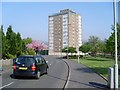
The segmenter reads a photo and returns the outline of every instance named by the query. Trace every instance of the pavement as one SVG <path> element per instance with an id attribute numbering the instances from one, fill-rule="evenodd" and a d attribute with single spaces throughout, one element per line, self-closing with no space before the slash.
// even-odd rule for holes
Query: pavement
<path id="1" fill-rule="evenodd" d="M 69 83 L 67 88 L 93 88 L 102 89 L 106 89 L 107 85 L 107 84 L 106 80 L 105 80 L 91 69 L 81 64 L 78 64 L 77 62 L 69 60 L 64 60 L 69 64 L 70 70 L 71 71 Z"/>
<path id="2" fill-rule="evenodd" d="M 104 89 L 106 90 L 107 82 L 103 78 L 93 71 L 85 66 L 76 62 L 70 60 L 62 59 L 59 58 L 55 56 L 44 56 L 47 61 L 48 61 L 49 69 L 48 74 L 46 75 L 41 76 L 40 79 L 27 78 L 23 78 L 15 79 L 12 77 L 12 69 L 10 68 L 7 70 L 3 71 L 2 76 L 1 75 L 0 77 L 2 77 L 2 85 L 0 88 L 3 89 L 8 88 L 62 88 L 60 89 L 68 88 L 66 89 L 72 88 L 70 89 L 75 88 L 83 89 L 85 88 L 98 89 L 102 90 Z M 11 65 L 10 67 L 12 67 Z"/>

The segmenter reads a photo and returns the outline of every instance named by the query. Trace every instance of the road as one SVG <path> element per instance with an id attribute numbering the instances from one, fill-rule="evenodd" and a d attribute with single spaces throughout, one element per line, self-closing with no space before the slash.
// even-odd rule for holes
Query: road
<path id="1" fill-rule="evenodd" d="M 47 75 L 43 75 L 39 78 L 41 79 L 28 78 L 24 78 L 14 79 L 12 76 L 12 68 L 10 68 L 7 70 L 3 71 L 2 78 L 2 86 L 0 88 L 4 90 L 11 88 L 91 88 L 104 89 L 106 87 L 107 83 L 106 81 L 97 74 L 90 69 L 86 67 L 83 65 L 77 63 L 73 61 L 60 59 L 54 56 L 45 56 L 45 58 L 48 62 L 49 68 L 49 70 Z"/>

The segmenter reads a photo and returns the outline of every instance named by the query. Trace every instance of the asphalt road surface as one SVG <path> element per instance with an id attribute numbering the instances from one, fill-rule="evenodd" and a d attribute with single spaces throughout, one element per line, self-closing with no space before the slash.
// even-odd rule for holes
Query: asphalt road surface
<path id="1" fill-rule="evenodd" d="M 10 88 L 63 88 L 61 89 L 68 88 L 89 88 L 104 89 L 106 88 L 107 82 L 97 74 L 90 69 L 86 67 L 83 65 L 77 63 L 73 61 L 60 59 L 54 56 L 44 56 L 45 58 L 48 62 L 49 68 L 48 73 L 47 75 L 43 75 L 38 79 L 30 78 L 26 78 L 20 77 L 22 78 L 14 79 L 14 78 L 12 74 L 12 68 L 6 69 L 8 70 L 3 71 L 2 76 L 1 75 L 0 77 L 2 77 L 2 86 L 0 88 L 4 90 L 5 88 L 9 89 Z"/>

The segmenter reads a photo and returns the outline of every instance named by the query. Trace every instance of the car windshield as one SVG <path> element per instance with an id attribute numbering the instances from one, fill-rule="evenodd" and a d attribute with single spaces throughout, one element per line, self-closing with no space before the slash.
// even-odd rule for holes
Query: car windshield
<path id="1" fill-rule="evenodd" d="M 18 64 L 27 64 L 27 65 L 35 63 L 35 61 L 33 57 L 18 57 L 20 58 L 16 58 L 15 62 Z"/>

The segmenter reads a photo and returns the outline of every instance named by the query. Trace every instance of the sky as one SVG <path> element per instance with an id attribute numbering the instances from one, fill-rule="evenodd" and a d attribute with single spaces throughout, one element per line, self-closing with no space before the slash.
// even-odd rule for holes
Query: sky
<path id="1" fill-rule="evenodd" d="M 111 24 L 112 26 L 114 21 L 113 16 L 113 3 L 111 2 L 2 2 L 2 23 L 4 27 L 4 32 L 6 32 L 7 27 L 10 25 L 12 25 L 13 31 L 16 32 L 20 32 L 20 33 L 23 39 L 24 38 L 30 37 L 34 40 L 48 41 L 48 16 L 59 12 L 61 10 L 66 9 L 70 9 L 74 11 L 82 16 L 82 39 L 83 41 L 87 41 L 90 35 L 91 36 L 97 36 L 101 39 L 103 40 L 108 38 L 111 34 L 112 30 L 111 29 Z"/>

